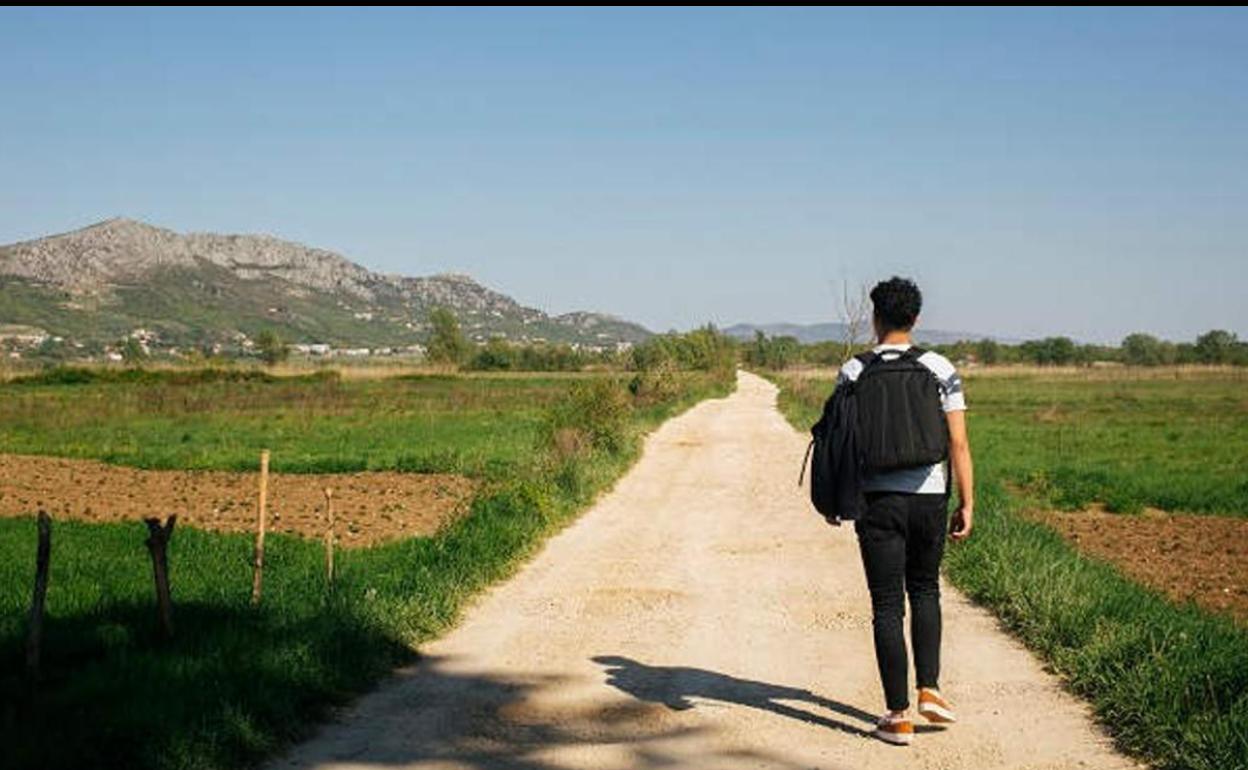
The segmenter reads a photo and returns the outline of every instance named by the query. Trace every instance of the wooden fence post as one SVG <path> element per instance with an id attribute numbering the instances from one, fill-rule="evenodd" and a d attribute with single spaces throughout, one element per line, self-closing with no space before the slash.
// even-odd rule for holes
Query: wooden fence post
<path id="1" fill-rule="evenodd" d="M 145 518 L 144 521 L 148 529 L 149 537 L 145 542 L 152 559 L 159 618 L 164 635 L 167 639 L 173 637 L 172 605 L 168 571 L 167 546 L 178 517 L 171 514 L 164 524 L 157 518 Z"/>
<path id="2" fill-rule="evenodd" d="M 51 539 L 51 519 L 45 510 L 39 510 L 37 519 L 38 539 L 36 559 L 36 575 L 30 615 L 26 652 L 26 664 L 32 683 L 37 681 L 40 673 L 42 636 L 45 602 L 49 570 Z"/>
<path id="3" fill-rule="evenodd" d="M 335 535 L 334 528 L 335 522 L 332 495 L 334 491 L 330 488 L 325 488 L 324 493 L 326 504 L 327 526 L 325 533 L 326 571 L 328 584 L 332 586 L 334 579 L 334 541 Z"/>
<path id="4" fill-rule="evenodd" d="M 251 600 L 253 605 L 258 605 L 261 598 L 265 532 L 266 526 L 267 491 L 270 453 L 267 449 L 262 451 L 259 484 L 258 513 L 258 523 L 253 566 L 253 584 Z"/>

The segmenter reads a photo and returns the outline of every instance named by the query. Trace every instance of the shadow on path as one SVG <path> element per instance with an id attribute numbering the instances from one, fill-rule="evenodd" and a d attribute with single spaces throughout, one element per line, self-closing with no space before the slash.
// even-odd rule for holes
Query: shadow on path
<path id="1" fill-rule="evenodd" d="M 743 679 L 699 668 L 650 666 L 622 656 L 605 655 L 594 657 L 593 661 L 605 667 L 608 684 L 642 701 L 660 704 L 674 710 L 686 710 L 694 707 L 693 698 L 737 704 L 859 736 L 869 736 L 877 716 L 858 708 L 819 695 L 808 690 Z M 863 723 L 859 726 L 793 706 L 793 702 L 814 706 Z"/>
<path id="2" fill-rule="evenodd" d="M 779 770 L 799 770 L 803 767 L 770 748 L 717 747 L 711 725 L 681 725 L 665 717 L 666 711 L 656 704 L 637 701 L 608 703 L 548 703 L 543 695 L 567 685 L 565 677 L 550 675 L 519 677 L 454 671 L 452 658 L 422 657 L 416 664 L 402 670 L 372 697 L 362 702 L 348 719 L 327 727 L 319 739 L 300 746 L 268 766 L 272 770 L 340 766 L 386 768 L 453 765 L 464 770 L 554 770 L 569 767 L 605 766 L 647 770 L 690 765 L 691 752 L 696 752 L 696 766 L 725 769 L 767 767 Z"/>

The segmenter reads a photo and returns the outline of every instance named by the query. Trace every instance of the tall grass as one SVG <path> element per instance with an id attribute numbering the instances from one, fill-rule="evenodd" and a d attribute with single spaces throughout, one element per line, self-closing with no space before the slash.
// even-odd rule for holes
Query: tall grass
<path id="1" fill-rule="evenodd" d="M 1167 770 L 1241 770 L 1248 767 L 1248 631 L 1191 605 L 1176 606 L 1158 593 L 1134 583 L 1109 564 L 1079 554 L 1053 530 L 1019 515 L 1020 498 L 1005 491 L 1023 479 L 1048 478 L 1049 486 L 1033 488 L 1028 505 L 1062 501 L 1072 505 L 1117 494 L 1135 502 L 1172 500 L 1185 508 L 1205 507 L 1228 513 L 1243 513 L 1242 486 L 1227 481 L 1248 447 L 1243 396 L 1215 373 L 1196 381 L 1122 380 L 1071 382 L 1045 378 L 971 379 L 968 383 L 969 418 L 978 474 L 976 530 L 970 541 L 945 551 L 948 577 L 976 601 L 990 608 L 1076 692 L 1091 702 L 1099 719 L 1123 749 Z M 781 409 L 796 428 L 807 430 L 832 387 L 832 377 L 778 375 Z M 1064 420 L 1078 424 L 1079 437 L 1055 434 L 1054 410 Z M 1096 485 L 1080 486 L 1079 473 L 1099 472 Z M 1192 478 L 1163 494 L 1166 485 L 1185 473 Z M 1203 435 L 1211 425 L 1222 425 L 1215 442 Z"/>

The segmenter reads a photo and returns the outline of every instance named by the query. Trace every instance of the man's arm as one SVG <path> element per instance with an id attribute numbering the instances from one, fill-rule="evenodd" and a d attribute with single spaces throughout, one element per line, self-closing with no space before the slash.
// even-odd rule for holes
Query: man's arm
<path id="1" fill-rule="evenodd" d="M 950 537 L 955 540 L 965 540 L 970 534 L 973 526 L 974 504 L 973 465 L 965 419 L 965 411 L 959 410 L 946 412 L 950 441 L 950 460 L 956 484 L 959 502 L 950 522 Z"/>

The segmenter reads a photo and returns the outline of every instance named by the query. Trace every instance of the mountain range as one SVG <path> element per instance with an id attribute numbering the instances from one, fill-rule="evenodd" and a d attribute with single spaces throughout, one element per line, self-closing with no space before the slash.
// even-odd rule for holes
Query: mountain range
<path id="1" fill-rule="evenodd" d="M 829 341 L 844 341 L 847 334 L 847 326 L 839 322 L 830 322 L 803 325 L 788 323 L 754 324 L 740 323 L 723 329 L 726 334 L 741 340 L 753 340 L 757 331 L 761 331 L 768 336 L 790 336 L 805 344 Z M 913 333 L 917 343 L 929 345 L 939 345 L 983 339 L 989 337 L 999 342 L 1013 343 L 1015 340 L 968 332 L 932 330 L 918 326 Z M 871 332 L 868 324 L 867 333 Z M 859 338 L 864 335 L 860 331 Z"/>
<path id="2" fill-rule="evenodd" d="M 518 342 L 564 342 L 592 348 L 611 348 L 645 340 L 651 333 L 640 325 L 600 313 L 577 312 L 553 316 L 522 304 L 465 276 L 453 274 L 413 277 L 376 273 L 336 253 L 264 235 L 183 234 L 130 219 L 114 218 L 75 231 L 0 247 L 0 336 L 25 330 L 28 337 L 53 336 L 83 344 L 108 345 L 142 330 L 144 337 L 169 347 L 229 344 L 271 330 L 289 342 L 344 348 L 406 347 L 422 342 L 427 336 L 429 311 L 444 306 L 456 314 L 467 337 L 479 341 L 498 336 Z"/>
<path id="3" fill-rule="evenodd" d="M 406 349 L 427 339 L 429 311 L 440 306 L 455 312 L 467 337 L 479 342 L 498 337 L 516 342 L 558 342 L 593 349 L 614 349 L 646 340 L 652 334 L 642 325 L 588 310 L 551 316 L 457 273 L 412 277 L 375 272 L 339 254 L 266 235 L 184 234 L 130 219 L 114 218 L 78 230 L 0 247 L 0 340 L 35 342 L 58 337 L 82 348 L 102 350 L 129 336 L 163 348 L 248 346 L 262 331 L 272 330 L 288 342 L 328 349 Z M 723 330 L 733 337 L 750 341 L 758 330 L 770 336 L 792 336 L 805 343 L 845 339 L 844 324 L 736 324 Z M 980 338 L 985 335 L 919 328 L 915 337 L 923 344 L 941 344 Z"/>

